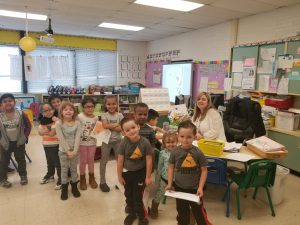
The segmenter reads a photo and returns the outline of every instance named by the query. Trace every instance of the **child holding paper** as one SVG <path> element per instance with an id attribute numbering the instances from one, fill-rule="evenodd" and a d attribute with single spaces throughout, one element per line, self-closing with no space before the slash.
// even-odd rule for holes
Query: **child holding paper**
<path id="1" fill-rule="evenodd" d="M 203 188 L 205 184 L 207 176 L 207 162 L 202 152 L 196 147 L 192 143 L 195 138 L 197 130 L 195 125 L 189 120 L 180 123 L 178 127 L 178 139 L 180 146 L 176 150 L 172 151 L 170 157 L 169 161 L 168 174 L 168 184 L 165 190 L 171 190 L 173 182 L 174 181 L 175 192 L 176 191 L 184 192 L 188 193 L 195 194 L 202 198 L 204 194 L 203 192 Z M 177 218 L 178 224 L 183 225 L 190 225 L 190 207 L 191 207 L 193 214 L 198 225 L 207 225 L 211 224 L 207 218 L 206 212 L 203 206 L 203 201 L 199 206 L 197 203 L 185 200 L 180 199 L 176 199 L 176 206 L 178 214 Z"/>
<path id="2" fill-rule="evenodd" d="M 89 179 L 89 183 L 92 189 L 96 189 L 98 185 L 95 180 L 94 171 L 94 158 L 96 150 L 96 139 L 90 135 L 95 125 L 98 120 L 98 117 L 94 115 L 95 101 L 91 98 L 84 98 L 81 103 L 83 110 L 83 112 L 78 115 L 79 122 L 80 120 L 82 133 L 80 139 L 80 148 L 79 146 L 80 156 L 79 160 L 80 162 L 80 190 L 87 190 L 86 176 L 85 175 L 86 165 L 88 165 Z"/>
<path id="3" fill-rule="evenodd" d="M 122 114 L 118 112 L 118 100 L 116 95 L 109 95 L 105 97 L 104 101 L 106 112 L 101 116 L 101 120 L 103 124 L 103 128 L 108 129 L 111 131 L 111 135 L 108 144 L 107 144 L 103 142 L 102 145 L 101 149 L 100 172 L 100 188 L 102 192 L 108 192 L 111 190 L 110 189 L 106 182 L 106 165 L 109 159 L 110 153 L 112 149 L 114 152 L 115 157 L 117 157 L 117 150 L 120 144 L 122 138 L 121 133 L 120 121 L 124 118 Z"/>
<path id="4" fill-rule="evenodd" d="M 143 203 L 143 194 L 145 187 L 151 185 L 152 157 L 152 148 L 148 140 L 139 134 L 140 128 L 135 119 L 125 118 L 121 120 L 121 126 L 123 133 L 125 136 L 120 145 L 118 155 L 117 167 L 118 179 L 120 184 L 124 185 L 125 191 L 126 203 L 128 207 L 128 214 L 124 221 L 124 225 L 132 225 L 134 221 L 138 215 L 139 221 L 138 225 L 148 225 L 148 216 Z"/>

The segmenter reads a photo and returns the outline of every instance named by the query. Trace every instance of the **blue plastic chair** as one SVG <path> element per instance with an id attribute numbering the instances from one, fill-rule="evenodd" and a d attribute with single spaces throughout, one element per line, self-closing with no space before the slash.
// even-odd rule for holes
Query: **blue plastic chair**
<path id="1" fill-rule="evenodd" d="M 229 217 L 230 215 L 230 190 L 228 181 L 227 176 L 227 165 L 226 161 L 223 160 L 218 158 L 212 157 L 206 157 L 206 158 L 208 162 L 208 173 L 206 183 L 214 184 L 217 185 L 221 185 L 226 187 L 225 200 L 226 198 L 226 216 Z"/>

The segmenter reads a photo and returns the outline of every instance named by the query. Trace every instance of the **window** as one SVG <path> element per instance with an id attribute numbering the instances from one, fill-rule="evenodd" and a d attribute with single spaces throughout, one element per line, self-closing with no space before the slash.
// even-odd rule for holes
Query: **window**
<path id="1" fill-rule="evenodd" d="M 75 69 L 74 51 L 61 49 L 45 48 L 39 48 L 34 51 L 27 54 L 24 60 L 25 62 L 25 74 L 28 81 L 28 93 L 46 93 L 49 86 L 53 85 L 54 86 L 58 85 L 67 86 L 75 86 Z"/>
<path id="2" fill-rule="evenodd" d="M 76 50 L 75 52 L 76 66 L 77 86 L 86 87 L 91 84 L 102 85 L 100 86 L 109 85 L 115 85 L 117 80 L 117 53 L 108 51 L 84 50 Z"/>
<path id="3" fill-rule="evenodd" d="M 21 60 L 14 60 L 15 56 L 16 56 L 20 55 L 18 47 L 0 46 L 0 92 L 4 93 L 5 92 L 22 92 L 21 82 L 22 78 L 22 64 L 20 64 Z"/>

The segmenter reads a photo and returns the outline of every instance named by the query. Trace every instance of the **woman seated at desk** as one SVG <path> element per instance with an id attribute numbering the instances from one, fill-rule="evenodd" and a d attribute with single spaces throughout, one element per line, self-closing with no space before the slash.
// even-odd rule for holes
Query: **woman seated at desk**
<path id="1" fill-rule="evenodd" d="M 196 137 L 197 140 L 204 138 L 223 141 L 226 142 L 226 140 L 223 123 L 222 119 L 219 113 L 214 107 L 212 103 L 211 98 L 209 94 L 205 92 L 200 92 L 196 99 L 196 104 L 194 114 L 192 120 L 196 127 L 197 127 L 197 132 L 198 130 Z"/>

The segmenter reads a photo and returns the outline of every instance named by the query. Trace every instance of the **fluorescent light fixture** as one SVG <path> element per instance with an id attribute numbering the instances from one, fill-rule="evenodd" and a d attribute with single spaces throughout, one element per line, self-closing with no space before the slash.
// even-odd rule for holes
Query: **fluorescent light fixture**
<path id="1" fill-rule="evenodd" d="M 22 12 L 9 11 L 5 10 L 0 10 L 0 16 L 2 16 L 18 18 L 26 19 L 26 13 Z M 36 14 L 27 13 L 27 17 L 28 19 L 37 20 L 46 20 L 47 18 L 47 16 L 46 15 Z"/>
<path id="2" fill-rule="evenodd" d="M 100 24 L 97 26 L 107 28 L 117 29 L 126 30 L 135 31 L 139 31 L 144 29 L 144 27 L 135 26 L 127 25 L 120 24 L 110 23 L 104 22 Z"/>
<path id="3" fill-rule="evenodd" d="M 144 5 L 155 7 L 157 7 L 167 9 L 180 11 L 187 12 L 203 6 L 203 4 L 192 2 L 181 0 L 137 0 L 133 3 Z"/>

